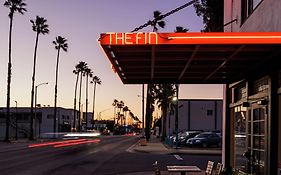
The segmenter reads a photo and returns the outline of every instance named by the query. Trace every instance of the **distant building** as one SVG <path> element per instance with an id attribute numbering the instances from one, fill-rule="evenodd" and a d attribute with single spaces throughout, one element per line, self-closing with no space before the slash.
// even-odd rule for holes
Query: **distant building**
<path id="1" fill-rule="evenodd" d="M 206 131 L 217 130 L 221 130 L 222 128 L 222 100 L 212 99 L 179 99 L 179 105 L 178 103 L 179 108 L 178 113 L 178 129 L 179 131 L 190 130 L 202 130 Z M 175 133 L 175 112 L 174 110 L 170 110 L 170 114 L 168 114 L 166 127 L 167 134 L 169 135 L 173 134 L 174 131 Z"/>
<path id="2" fill-rule="evenodd" d="M 54 107 L 41 107 L 36 109 L 36 114 L 34 117 L 34 135 L 37 139 L 39 137 L 44 138 L 53 137 L 53 133 L 54 113 Z M 16 124 L 18 127 L 18 138 L 24 138 L 29 136 L 30 130 L 30 107 L 19 107 L 17 108 L 10 108 L 10 136 L 11 138 L 15 137 L 16 133 Z M 68 132 L 72 130 L 74 119 L 74 114 L 73 109 L 67 109 L 59 107 L 57 109 L 57 113 L 56 132 Z M 0 138 L 4 138 L 6 131 L 6 118 L 5 116 L 6 112 L 6 108 L 0 108 Z M 78 111 L 76 115 L 77 116 L 76 121 L 76 129 L 78 126 Z"/>

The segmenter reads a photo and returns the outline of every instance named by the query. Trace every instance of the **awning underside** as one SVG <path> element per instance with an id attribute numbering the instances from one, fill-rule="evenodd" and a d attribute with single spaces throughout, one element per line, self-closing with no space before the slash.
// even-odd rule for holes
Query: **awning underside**
<path id="1" fill-rule="evenodd" d="M 273 67 L 280 65 L 280 58 L 281 44 L 216 44 L 182 44 L 180 45 L 101 45 L 114 68 L 124 84 L 168 83 L 191 84 L 219 84 L 232 83 L 239 80 L 247 78 L 256 73 L 260 74 L 269 70 Z"/>

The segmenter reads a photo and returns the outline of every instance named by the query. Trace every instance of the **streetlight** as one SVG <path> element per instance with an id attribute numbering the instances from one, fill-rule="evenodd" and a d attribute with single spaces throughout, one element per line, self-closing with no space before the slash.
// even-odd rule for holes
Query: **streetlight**
<path id="1" fill-rule="evenodd" d="M 104 111 L 110 110 L 110 108 L 106 108 L 108 109 L 105 109 L 99 112 L 98 115 L 99 120 L 101 120 L 101 113 L 106 112 Z"/>
<path id="2" fill-rule="evenodd" d="M 177 146 L 179 145 L 178 142 L 179 144 L 178 131 L 178 107 L 179 109 L 178 103 L 179 99 L 178 101 L 179 91 L 179 84 L 176 84 L 176 97 L 173 98 L 173 101 L 177 102 L 176 103 L 175 119 L 175 123 L 176 137 L 176 145 L 175 149 L 179 149 L 181 147 Z"/>
<path id="3" fill-rule="evenodd" d="M 18 123 L 17 110 L 17 102 L 15 99 L 16 107 L 15 105 L 16 109 L 16 116 L 15 114 L 16 118 L 16 129 L 15 138 L 17 141 L 18 137 Z"/>
<path id="4" fill-rule="evenodd" d="M 37 106 L 37 88 L 42 85 L 46 85 L 49 83 L 47 82 L 39 84 L 36 86 L 35 87 L 35 106 L 34 110 L 35 114 L 35 121 L 37 118 L 37 114 L 36 110 Z M 39 138 L 40 138 L 41 130 L 41 122 L 39 119 L 39 132 L 38 130 L 39 134 Z M 42 118 L 41 119 L 42 121 Z"/>
<path id="5" fill-rule="evenodd" d="M 142 97 L 142 130 L 143 136 L 144 134 L 144 97 L 145 99 L 144 94 L 144 84 L 142 84 L 142 96 L 141 95 L 137 95 L 138 97 Z"/>

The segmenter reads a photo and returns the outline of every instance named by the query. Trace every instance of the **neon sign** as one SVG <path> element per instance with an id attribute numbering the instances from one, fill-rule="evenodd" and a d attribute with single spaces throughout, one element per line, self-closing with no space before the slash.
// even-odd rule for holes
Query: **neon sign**
<path id="1" fill-rule="evenodd" d="M 133 33 L 117 33 L 111 32 L 109 33 L 102 34 L 99 40 L 101 45 L 163 45 L 163 44 L 167 45 L 180 44 L 220 44 L 281 44 L 281 32 L 218 32 L 212 33 L 214 32 L 200 33 L 193 32 L 181 33 L 157 33 L 153 32 L 145 33 L 141 32 Z"/>
<path id="2" fill-rule="evenodd" d="M 127 45 L 150 44 L 158 44 L 158 36 L 156 32 L 142 33 L 144 32 L 140 32 L 136 33 L 105 33 L 109 35 L 109 44 L 112 45 Z"/>

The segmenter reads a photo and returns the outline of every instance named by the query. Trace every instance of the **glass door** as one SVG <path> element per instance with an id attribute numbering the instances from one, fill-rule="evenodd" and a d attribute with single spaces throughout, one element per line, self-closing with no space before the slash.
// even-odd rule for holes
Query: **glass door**
<path id="1" fill-rule="evenodd" d="M 253 173 L 254 171 L 256 175 L 265 175 L 265 171 L 266 151 L 266 147 L 267 141 L 266 143 L 267 129 L 267 106 L 263 106 L 255 104 L 252 104 L 252 106 L 249 112 L 248 127 L 248 133 L 247 137 L 248 143 L 248 155 L 246 155 L 249 161 L 248 167 L 248 171 Z"/>

